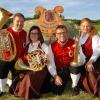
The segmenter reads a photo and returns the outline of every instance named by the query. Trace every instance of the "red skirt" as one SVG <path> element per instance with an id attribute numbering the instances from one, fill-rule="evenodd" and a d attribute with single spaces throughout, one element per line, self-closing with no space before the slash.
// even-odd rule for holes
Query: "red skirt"
<path id="1" fill-rule="evenodd" d="M 95 95 L 99 93 L 100 93 L 100 56 L 97 61 L 93 64 L 94 66 L 94 70 L 91 72 L 87 72 L 86 70 L 86 73 L 82 75 L 82 81 L 83 85 L 87 92 L 92 93 Z"/>
<path id="2" fill-rule="evenodd" d="M 31 98 L 40 98 L 41 96 L 41 91 L 40 91 L 45 78 L 47 73 L 47 69 L 43 69 L 43 70 L 38 72 L 28 71 L 21 71 L 19 74 L 14 80 L 10 89 L 10 93 L 16 95 L 14 96 L 22 97 L 26 100 L 29 100 Z"/>

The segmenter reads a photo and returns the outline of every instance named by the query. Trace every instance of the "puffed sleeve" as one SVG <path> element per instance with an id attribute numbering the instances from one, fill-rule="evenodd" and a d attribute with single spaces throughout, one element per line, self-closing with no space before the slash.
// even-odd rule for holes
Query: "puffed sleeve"
<path id="1" fill-rule="evenodd" d="M 43 51 L 47 54 L 48 54 L 48 45 L 44 43 L 43 42 L 42 46 L 41 46 Z"/>
<path id="2" fill-rule="evenodd" d="M 83 65 L 86 61 L 86 57 L 83 52 L 82 49 L 82 47 L 80 46 L 78 58 L 78 60 L 80 63 L 80 65 Z"/>
<path id="3" fill-rule="evenodd" d="M 95 62 L 100 55 L 100 37 L 97 35 L 93 37 L 92 41 L 93 53 L 90 59 L 91 60 L 93 60 Z"/>
<path id="4" fill-rule="evenodd" d="M 56 75 L 57 75 L 56 66 L 55 65 L 53 51 L 52 53 L 51 45 L 49 45 L 48 52 L 48 57 L 50 62 L 48 66 L 47 65 L 48 70 L 53 77 Z"/>

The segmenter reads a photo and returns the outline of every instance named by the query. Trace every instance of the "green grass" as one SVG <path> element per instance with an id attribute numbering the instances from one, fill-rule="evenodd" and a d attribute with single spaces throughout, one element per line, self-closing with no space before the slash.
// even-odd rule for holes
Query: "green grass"
<path id="1" fill-rule="evenodd" d="M 99 100 L 99 99 L 95 97 L 91 94 L 87 93 L 83 91 L 80 91 L 80 94 L 76 96 L 72 96 L 71 87 L 71 82 L 68 82 L 67 86 L 66 87 L 64 93 L 63 91 L 63 95 L 59 96 L 57 96 L 50 92 L 51 93 L 46 93 L 41 96 L 43 97 L 38 100 Z M 6 93 L 8 94 L 2 97 L 0 97 L 0 100 L 23 100 L 23 98 L 14 97 L 14 96 L 8 93 Z M 7 85 L 6 91 L 8 92 L 9 88 Z M 35 99 L 30 99 L 33 100 Z"/>
<path id="2" fill-rule="evenodd" d="M 100 23 L 94 25 L 96 28 L 98 33 L 100 34 Z"/>

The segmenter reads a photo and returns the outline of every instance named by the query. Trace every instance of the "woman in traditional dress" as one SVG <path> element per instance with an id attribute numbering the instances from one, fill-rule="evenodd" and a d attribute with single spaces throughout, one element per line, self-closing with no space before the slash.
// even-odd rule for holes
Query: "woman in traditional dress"
<path id="1" fill-rule="evenodd" d="M 12 84 L 11 89 L 10 87 L 10 92 L 16 96 L 23 97 L 24 97 L 25 100 L 29 100 L 31 98 L 40 98 L 41 94 L 41 88 L 45 79 L 47 71 L 47 68 L 46 67 L 40 71 L 35 72 L 30 70 L 31 71 L 27 70 L 23 70 L 18 72 L 18 76 L 16 76 L 15 80 Z M 45 53 L 45 55 L 43 56 L 47 57 L 48 53 L 48 47 L 44 42 L 44 40 L 41 32 L 39 27 L 37 26 L 32 26 L 30 29 L 28 36 L 29 40 L 29 43 L 26 48 L 23 59 L 24 63 L 26 63 L 26 65 L 29 65 L 28 60 L 27 62 L 28 53 L 30 53 L 35 50 L 39 48 L 40 49 L 44 51 Z"/>
<path id="2" fill-rule="evenodd" d="M 84 54 L 86 57 L 86 61 L 85 65 L 80 68 L 84 69 L 81 71 L 82 75 L 81 73 L 82 77 L 82 81 L 83 85 L 87 92 L 92 93 L 95 95 L 97 95 L 100 91 L 100 57 L 96 58 L 98 57 L 95 56 L 97 56 L 96 51 L 97 53 L 97 48 L 99 47 L 100 43 L 100 39 L 99 35 L 96 34 L 96 29 L 91 25 L 92 23 L 90 19 L 89 18 L 85 18 L 81 20 L 80 25 L 81 32 L 80 41 L 80 45 L 82 46 L 82 50 Z M 91 66 L 89 65 L 91 61 L 93 62 L 93 66 Z M 97 60 L 95 59 L 97 58 Z"/>

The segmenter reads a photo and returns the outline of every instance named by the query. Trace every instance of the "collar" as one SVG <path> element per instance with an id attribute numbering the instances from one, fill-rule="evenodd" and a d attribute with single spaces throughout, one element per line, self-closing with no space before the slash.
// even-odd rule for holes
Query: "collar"
<path id="1" fill-rule="evenodd" d="M 88 32 L 85 36 L 84 34 L 84 32 L 80 37 L 80 44 L 83 45 L 87 40 L 89 36 Z M 83 37 L 83 35 L 84 35 L 84 36 Z"/>
<path id="2" fill-rule="evenodd" d="M 13 27 L 12 26 L 12 30 L 16 32 L 21 32 L 22 30 L 19 31 L 17 30 Z"/>
<path id="3" fill-rule="evenodd" d="M 38 41 L 34 43 L 30 43 L 29 46 L 28 52 L 30 53 L 38 48 L 38 46 L 40 43 L 40 41 Z"/>

